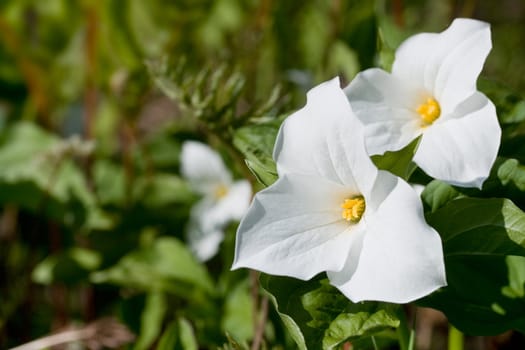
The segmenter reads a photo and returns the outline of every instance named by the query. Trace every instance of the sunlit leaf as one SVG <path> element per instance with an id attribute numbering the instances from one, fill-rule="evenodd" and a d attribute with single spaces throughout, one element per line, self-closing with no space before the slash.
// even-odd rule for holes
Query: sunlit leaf
<path id="1" fill-rule="evenodd" d="M 525 330 L 525 318 L 523 314 L 525 299 L 522 295 L 523 275 L 518 264 L 525 264 L 525 214 L 509 200 L 500 199 L 459 198 L 449 202 L 427 217 L 428 221 L 442 236 L 448 286 L 422 300 L 420 304 L 442 310 L 454 325 L 467 334 L 480 335 L 493 335 L 512 329 Z M 508 255 L 516 255 L 513 259 Z"/>
<path id="2" fill-rule="evenodd" d="M 261 283 L 264 289 L 270 293 L 270 298 L 279 313 L 283 322 L 300 349 L 333 349 L 345 342 L 355 339 L 362 339 L 399 326 L 399 320 L 396 315 L 396 306 L 384 303 L 374 302 L 363 302 L 355 304 L 350 301 L 336 289 L 328 284 L 326 279 L 316 278 L 307 282 L 284 277 L 261 275 Z"/>
<path id="3" fill-rule="evenodd" d="M 145 350 L 150 348 L 153 343 L 160 334 L 162 330 L 162 322 L 167 310 L 167 303 L 165 295 L 162 292 L 149 292 L 146 298 L 145 306 L 141 316 L 141 327 L 139 336 L 134 346 L 134 350 Z"/>
<path id="4" fill-rule="evenodd" d="M 96 283 L 109 283 L 136 288 L 147 291 L 166 291 L 187 296 L 191 295 L 193 290 L 192 286 L 200 289 L 209 293 L 213 293 L 213 284 L 204 266 L 196 260 L 183 243 L 172 237 L 160 237 L 150 246 L 130 253 L 125 256 L 114 266 L 108 269 L 92 274 L 91 279 Z"/>
<path id="5" fill-rule="evenodd" d="M 226 297 L 224 308 L 224 313 L 222 321 L 222 327 L 225 332 L 230 334 L 235 339 L 240 342 L 252 339 L 253 335 L 253 303 L 247 283 L 244 282 L 239 284 L 230 291 Z"/>
<path id="6" fill-rule="evenodd" d="M 280 124 L 281 120 L 276 120 L 271 123 L 254 125 L 241 128 L 236 131 L 234 137 L 233 142 L 235 146 L 246 158 L 247 165 L 261 183 L 266 186 L 271 185 L 277 178 L 277 171 L 272 156 L 274 144 Z"/>
<path id="7" fill-rule="evenodd" d="M 386 170 L 406 180 L 408 180 L 413 172 L 417 167 L 412 160 L 417 148 L 420 138 L 417 138 L 402 149 L 398 151 L 388 151 L 381 155 L 375 155 L 370 158 L 379 169 Z"/>
<path id="8" fill-rule="evenodd" d="M 94 251 L 76 247 L 68 250 L 62 253 L 48 256 L 36 266 L 32 273 L 32 278 L 34 282 L 47 285 L 53 283 L 59 282 L 66 283 L 74 283 L 82 281 L 88 276 L 89 272 L 98 268 L 102 260 L 100 254 Z"/>

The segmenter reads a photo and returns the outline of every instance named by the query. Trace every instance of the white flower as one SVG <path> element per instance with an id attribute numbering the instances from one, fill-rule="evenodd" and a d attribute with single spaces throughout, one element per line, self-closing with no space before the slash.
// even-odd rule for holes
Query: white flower
<path id="1" fill-rule="evenodd" d="M 397 50 L 391 74 L 379 69 L 370 69 L 360 73 L 345 90 L 355 113 L 364 124 L 367 149 L 370 154 L 381 154 L 389 150 L 399 150 L 420 135 L 422 137 L 414 158 L 415 163 L 429 175 L 455 185 L 480 187 L 488 175 L 496 157 L 499 146 L 501 133 L 493 103 L 484 95 L 476 90 L 476 81 L 491 47 L 490 28 L 487 23 L 469 19 L 457 19 L 442 33 L 422 33 L 407 39 Z"/>
<path id="2" fill-rule="evenodd" d="M 183 145 L 181 155 L 181 173 L 189 182 L 193 190 L 202 196 L 201 200 L 191 208 L 187 235 L 190 248 L 201 261 L 206 261 L 216 254 L 224 236 L 223 229 L 226 224 L 233 220 L 240 220 L 248 208 L 252 194 L 249 182 L 244 180 L 234 182 L 230 173 L 225 166 L 219 154 L 203 143 L 192 141 L 186 141 Z"/>
<path id="3" fill-rule="evenodd" d="M 308 94 L 306 106 L 286 119 L 279 132 L 274 151 L 279 177 L 273 185 L 258 193 L 237 231 L 235 256 L 233 268 L 249 267 L 271 274 L 307 279 L 326 270 L 330 282 L 353 301 L 374 300 L 403 303 L 422 297 L 446 284 L 441 240 L 436 231 L 426 224 L 420 199 L 407 183 L 387 172 L 378 170 L 365 152 L 363 127 L 354 115 L 337 78 L 313 88 Z"/>

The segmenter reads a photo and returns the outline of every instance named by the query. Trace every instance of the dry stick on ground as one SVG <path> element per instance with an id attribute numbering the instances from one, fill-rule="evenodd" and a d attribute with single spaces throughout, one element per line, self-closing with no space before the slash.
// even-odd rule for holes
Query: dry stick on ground
<path id="1" fill-rule="evenodd" d="M 260 316 L 258 321 L 255 327 L 255 331 L 252 345 L 251 350 L 258 350 L 261 346 L 263 340 L 268 311 L 268 296 L 263 295 L 261 299 L 260 308 L 259 307 L 260 312 Z"/>
<path id="2" fill-rule="evenodd" d="M 105 318 L 89 324 L 82 328 L 70 329 L 54 334 L 46 336 L 10 349 L 11 350 L 39 350 L 59 345 L 73 342 L 82 341 L 88 349 L 95 350 L 103 348 L 116 348 L 130 342 L 134 339 L 134 335 L 122 324 L 112 318 Z"/>

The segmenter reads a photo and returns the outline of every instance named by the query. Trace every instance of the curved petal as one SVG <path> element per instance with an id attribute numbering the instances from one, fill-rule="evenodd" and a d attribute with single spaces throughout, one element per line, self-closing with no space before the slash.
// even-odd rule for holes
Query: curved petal
<path id="1" fill-rule="evenodd" d="M 250 183 L 246 180 L 242 180 L 236 182 L 228 188 L 228 192 L 224 197 L 219 199 L 213 207 L 207 213 L 209 220 L 218 225 L 223 225 L 232 220 L 240 220 L 247 210 L 250 204 L 252 193 Z"/>
<path id="2" fill-rule="evenodd" d="M 359 192 L 369 192 L 375 178 L 376 169 L 365 151 L 363 127 L 353 113 L 348 101 L 339 85 L 339 78 L 332 80 L 319 85 L 308 92 L 306 106 L 287 118 L 282 125 L 278 135 L 274 151 L 274 156 L 279 174 L 283 174 L 292 172 L 318 176 L 343 185 L 352 187 Z"/>
<path id="3" fill-rule="evenodd" d="M 420 116 L 414 111 L 426 94 L 423 90 L 419 90 L 410 84 L 380 69 L 369 69 L 358 74 L 345 89 L 345 93 L 356 115 L 365 126 L 365 137 L 368 154 L 382 154 L 386 151 L 397 151 L 407 145 L 421 133 L 421 127 Z"/>
<path id="4" fill-rule="evenodd" d="M 336 271 L 343 267 L 352 241 L 354 231 L 362 229 L 362 223 L 350 224 L 342 219 L 340 205 L 348 189 L 336 183 L 315 177 L 295 174 L 285 174 L 271 186 L 257 194 L 247 214 L 241 222 L 237 231 L 235 257 L 232 268 L 248 267 L 272 274 L 290 276 L 302 279 L 308 279 L 323 271 L 329 270 Z"/>
<path id="5" fill-rule="evenodd" d="M 201 226 L 199 222 L 195 220 L 191 220 L 187 230 L 187 239 L 189 248 L 199 261 L 207 261 L 217 254 L 220 244 L 224 238 L 224 232 L 218 228 L 211 227 L 206 232 Z"/>
<path id="6" fill-rule="evenodd" d="M 475 93 L 457 108 L 454 114 L 461 116 L 431 126 L 424 134 L 414 157 L 414 162 L 430 176 L 458 186 L 481 188 L 484 181 L 488 176 L 491 168 L 496 158 L 500 142 L 501 132 L 494 105 L 482 93 Z"/>
<path id="7" fill-rule="evenodd" d="M 210 198 L 205 197 L 191 208 L 190 216 L 188 225 L 186 229 L 186 236 L 189 248 L 200 261 L 205 261 L 210 259 L 217 253 L 220 244 L 224 238 L 224 234 L 222 230 L 222 224 L 212 217 L 210 215 L 216 205 L 215 201 Z"/>
<path id="8" fill-rule="evenodd" d="M 439 101 L 443 113 L 447 114 L 451 111 L 462 101 L 470 96 L 476 89 L 477 78 L 482 69 L 485 60 L 491 48 L 491 37 L 489 24 L 481 21 L 463 18 L 454 20 L 448 28 L 439 34 L 422 33 L 411 37 L 401 44 L 397 51 L 392 69 L 392 74 L 424 87 Z"/>
<path id="9" fill-rule="evenodd" d="M 446 285 L 444 262 L 441 241 L 438 233 L 425 222 L 422 205 L 419 199 L 411 187 L 401 179 L 397 179 L 397 183 L 379 208 L 367 221 L 367 231 L 364 237 L 358 263 L 353 275 L 344 275 L 350 267 L 346 267 L 340 272 L 331 272 L 329 276 L 332 283 L 354 302 L 369 300 L 403 303 L 412 301 L 429 294 L 438 288 Z M 377 182 L 391 184 L 393 180 L 385 178 L 394 176 L 386 172 L 380 172 L 379 177 L 385 177 L 384 181 Z M 355 257 L 350 255 L 347 265 L 355 264 Z"/>
<path id="10" fill-rule="evenodd" d="M 219 154 L 207 145 L 196 141 L 187 141 L 182 144 L 181 161 L 181 172 L 183 176 L 189 180 L 190 184 L 195 191 L 202 194 L 211 194 L 217 186 L 221 184 L 226 185 L 231 183 L 231 176 L 229 172 L 226 168 Z"/>

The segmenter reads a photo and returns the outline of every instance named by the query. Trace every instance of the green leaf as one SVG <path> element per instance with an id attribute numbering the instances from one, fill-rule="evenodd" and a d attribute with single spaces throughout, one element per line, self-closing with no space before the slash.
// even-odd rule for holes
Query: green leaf
<path id="1" fill-rule="evenodd" d="M 388 151 L 381 155 L 375 155 L 370 158 L 379 169 L 386 170 L 406 180 L 408 180 L 413 172 L 417 167 L 412 160 L 420 140 L 419 137 L 402 149 L 394 152 Z"/>
<path id="2" fill-rule="evenodd" d="M 170 323 L 166 328 L 160 339 L 156 349 L 161 350 L 197 350 L 198 346 L 197 341 L 194 334 L 193 329 L 189 321 L 183 318 L 179 318 L 178 320 Z"/>
<path id="3" fill-rule="evenodd" d="M 522 295 L 523 283 L 523 266 L 525 266 L 525 258 L 520 256 L 472 256 L 453 256 L 446 258 L 446 265 L 448 286 L 419 301 L 420 305 L 434 308 L 443 312 L 454 326 L 463 332 L 470 335 L 496 335 L 515 328 L 521 332 L 525 331 L 525 299 Z"/>
<path id="4" fill-rule="evenodd" d="M 370 336 L 399 326 L 399 321 L 395 313 L 395 306 L 390 304 L 375 302 L 363 302 L 355 304 L 350 301 L 335 288 L 325 279 L 316 278 L 306 282 L 284 277 L 261 275 L 261 284 L 268 293 L 282 320 L 300 349 L 333 349 L 345 342 Z"/>
<path id="5" fill-rule="evenodd" d="M 162 330 L 162 324 L 167 308 L 166 296 L 160 292 L 151 292 L 147 295 L 145 306 L 141 316 L 141 327 L 139 336 L 134 346 L 134 350 L 142 350 L 149 349 Z"/>
<path id="6" fill-rule="evenodd" d="M 482 91 L 492 100 L 496 107 L 499 121 L 503 124 L 515 123 L 525 121 L 525 99 L 518 94 L 512 91 L 509 87 L 497 82 L 486 79 L 479 79 L 478 84 L 478 88 Z"/>
<path id="7" fill-rule="evenodd" d="M 507 159 L 498 167 L 497 172 L 497 176 L 500 180 L 503 185 L 507 185 L 511 184 L 521 191 L 525 191 L 525 166 L 521 165 L 518 160 L 514 159 Z"/>
<path id="8" fill-rule="evenodd" d="M 74 247 L 62 253 L 48 256 L 36 266 L 32 273 L 32 278 L 34 282 L 48 285 L 52 283 L 59 282 L 71 284 L 85 281 L 88 276 L 89 271 L 92 271 L 99 267 L 102 259 L 99 253 L 78 247 Z"/>
<path id="9" fill-rule="evenodd" d="M 493 335 L 512 329 L 525 330 L 525 319 L 523 312 L 525 305 L 523 294 L 524 271 L 520 264 L 525 264 L 525 214 L 508 199 L 500 199 L 459 198 L 449 202 L 428 216 L 428 221 L 442 236 L 448 286 L 421 300 L 420 304 L 441 310 L 457 328 L 468 334 L 479 335 Z"/>
<path id="10" fill-rule="evenodd" d="M 3 131 L 0 142 L 0 202 L 16 204 L 35 212 L 42 212 L 68 225 L 79 225 L 79 221 L 84 220 L 87 211 L 94 207 L 96 201 L 88 188 L 83 174 L 70 159 L 83 146 L 74 140 L 61 140 L 57 137 L 30 123 L 20 122 Z"/>
<path id="11" fill-rule="evenodd" d="M 106 205 L 123 206 L 125 203 L 126 195 L 125 176 L 123 167 L 104 159 L 96 161 L 93 167 L 93 174 L 97 196 L 102 205 Z"/>
<path id="12" fill-rule="evenodd" d="M 226 297 L 224 308 L 222 323 L 222 327 L 224 332 L 229 334 L 237 341 L 241 342 L 249 340 L 253 337 L 253 301 L 251 297 L 248 284 L 246 280 L 244 280 L 230 290 Z"/>
<path id="13" fill-rule="evenodd" d="M 185 296 L 191 295 L 194 291 L 192 287 L 200 289 L 209 293 L 214 293 L 213 283 L 204 266 L 194 258 L 183 243 L 173 237 L 161 237 L 156 239 L 152 245 L 130 253 L 122 258 L 116 265 L 106 270 L 100 271 L 92 274 L 91 278 L 94 283 L 109 283 L 136 288 L 147 291 L 159 290 L 166 291 Z"/>
<path id="14" fill-rule="evenodd" d="M 463 196 L 459 191 L 452 186 L 446 183 L 439 180 L 433 180 L 427 185 L 421 195 L 423 201 L 431 210 L 433 212 L 440 208 L 450 201 Z"/>
<path id="15" fill-rule="evenodd" d="M 137 201 L 139 201 L 148 208 L 153 209 L 180 203 L 186 203 L 192 201 L 195 197 L 187 182 L 183 180 L 179 177 L 171 174 L 159 173 L 152 176 L 141 177 L 136 180 L 133 191 L 133 198 Z"/>
<path id="16" fill-rule="evenodd" d="M 525 214 L 509 200 L 500 199 L 460 198 L 450 202 L 427 217 L 428 222 L 439 232 L 443 241 L 444 252 L 446 256 L 459 255 L 520 255 L 525 256 Z"/>
<path id="17" fill-rule="evenodd" d="M 246 158 L 247 165 L 261 183 L 266 186 L 271 185 L 277 178 L 277 171 L 272 156 L 275 140 L 282 120 L 276 120 L 270 123 L 254 125 L 240 128 L 235 132 L 233 142 L 235 146 Z"/>

